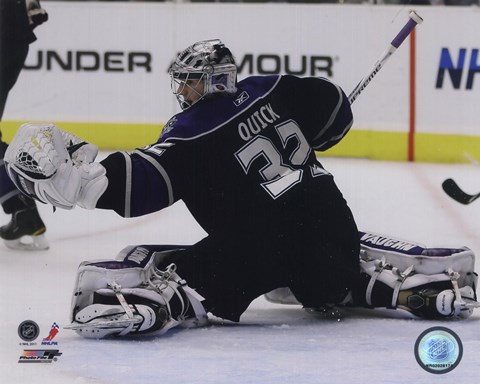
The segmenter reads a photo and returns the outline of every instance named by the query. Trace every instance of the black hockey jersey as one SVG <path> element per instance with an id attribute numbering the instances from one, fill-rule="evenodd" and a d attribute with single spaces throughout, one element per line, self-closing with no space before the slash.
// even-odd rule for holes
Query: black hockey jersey
<path id="1" fill-rule="evenodd" d="M 326 79 L 318 78 L 300 78 L 293 76 L 252 76 L 238 83 L 236 94 L 205 99 L 171 118 L 167 123 L 157 143 L 136 150 L 131 154 L 116 152 L 103 161 L 109 181 L 108 188 L 97 204 L 97 208 L 113 209 L 122 216 L 131 217 L 143 215 L 160 210 L 182 199 L 198 222 L 209 233 L 228 237 L 228 232 L 240 234 L 248 228 L 269 228 L 284 213 L 298 209 L 307 194 L 322 199 L 321 189 L 316 191 L 316 180 L 331 176 L 316 159 L 315 150 L 324 151 L 339 142 L 347 133 L 353 122 L 350 105 L 346 96 L 340 88 Z"/>

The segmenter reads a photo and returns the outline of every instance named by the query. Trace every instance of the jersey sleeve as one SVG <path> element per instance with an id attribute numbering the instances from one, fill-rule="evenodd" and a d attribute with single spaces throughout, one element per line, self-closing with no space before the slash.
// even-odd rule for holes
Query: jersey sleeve
<path id="1" fill-rule="evenodd" d="M 302 125 L 307 131 L 306 133 L 311 145 L 315 150 L 324 151 L 336 145 L 349 131 L 353 124 L 353 116 L 350 104 L 346 95 L 340 87 L 327 79 L 321 78 L 303 78 L 298 85 L 301 92 L 303 102 L 300 108 L 301 112 L 306 118 L 307 123 Z"/>
<path id="2" fill-rule="evenodd" d="M 326 116 L 328 119 L 324 121 L 324 125 L 318 126 L 319 130 L 313 139 L 313 149 L 320 151 L 324 151 L 332 147 L 342 140 L 349 131 L 353 124 L 353 116 L 350 104 L 346 95 L 339 86 L 329 81 L 321 79 L 324 83 L 325 91 L 328 95 L 328 107 Z"/>
<path id="3" fill-rule="evenodd" d="M 160 210 L 174 203 L 171 185 L 167 173 L 154 154 L 138 148 L 132 155 L 124 152 L 114 152 L 100 163 L 105 167 L 108 180 L 108 187 L 97 203 L 96 208 L 113 210 L 123 217 L 136 217 Z"/>

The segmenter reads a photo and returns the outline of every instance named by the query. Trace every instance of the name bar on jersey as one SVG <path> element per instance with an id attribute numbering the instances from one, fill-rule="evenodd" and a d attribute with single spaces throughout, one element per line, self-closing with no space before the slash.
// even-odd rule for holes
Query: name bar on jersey
<path id="1" fill-rule="evenodd" d="M 278 120 L 280 117 L 273 109 L 269 102 L 267 105 L 263 105 L 251 114 L 245 121 L 238 124 L 238 132 L 240 136 L 243 140 L 248 141 L 255 135 L 261 132 L 261 130 L 266 128 L 270 124 Z"/>

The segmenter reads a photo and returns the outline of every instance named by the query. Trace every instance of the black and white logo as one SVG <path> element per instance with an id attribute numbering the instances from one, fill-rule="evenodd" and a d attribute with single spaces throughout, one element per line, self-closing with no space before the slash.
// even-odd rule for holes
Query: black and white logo
<path id="1" fill-rule="evenodd" d="M 244 102 L 249 99 L 249 94 L 245 91 L 244 91 L 234 100 L 234 104 L 237 106 L 241 105 Z"/>
<path id="2" fill-rule="evenodd" d="M 29 342 L 34 340 L 38 337 L 40 329 L 37 323 L 31 320 L 26 320 L 21 323 L 18 328 L 18 334 L 21 339 L 27 342 Z"/>

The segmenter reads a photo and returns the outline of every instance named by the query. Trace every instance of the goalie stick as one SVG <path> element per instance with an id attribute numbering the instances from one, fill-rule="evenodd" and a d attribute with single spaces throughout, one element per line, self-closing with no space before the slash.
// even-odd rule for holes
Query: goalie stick
<path id="1" fill-rule="evenodd" d="M 456 201 L 462 204 L 467 205 L 471 203 L 480 197 L 480 193 L 475 194 L 471 195 L 463 191 L 453 179 L 449 178 L 442 183 L 442 187 L 446 194 Z"/>
<path id="2" fill-rule="evenodd" d="M 418 24 L 422 24 L 423 20 L 415 11 L 411 11 L 409 15 L 409 20 L 396 36 L 391 42 L 389 47 L 375 64 L 372 69 L 367 76 L 362 79 L 348 97 L 350 104 L 352 104 L 356 99 L 363 91 L 380 70 L 388 59 L 390 58 L 397 49 L 410 34 Z"/>

